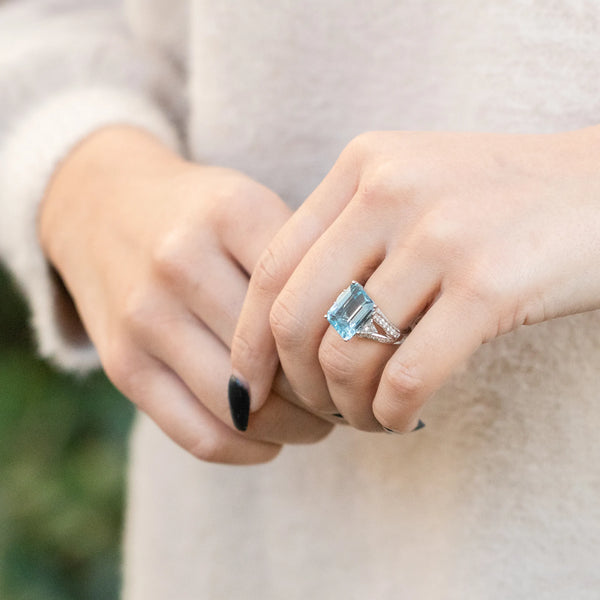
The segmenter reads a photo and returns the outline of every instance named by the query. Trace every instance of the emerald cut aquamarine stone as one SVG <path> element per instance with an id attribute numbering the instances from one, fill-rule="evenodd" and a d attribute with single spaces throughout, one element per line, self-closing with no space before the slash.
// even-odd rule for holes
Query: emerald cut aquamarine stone
<path id="1" fill-rule="evenodd" d="M 373 301 L 364 290 L 363 286 L 356 282 L 352 282 L 350 286 L 342 291 L 332 306 L 327 313 L 326 317 L 329 322 L 344 340 L 349 340 L 359 331 L 362 326 L 370 317 L 375 306 Z"/>

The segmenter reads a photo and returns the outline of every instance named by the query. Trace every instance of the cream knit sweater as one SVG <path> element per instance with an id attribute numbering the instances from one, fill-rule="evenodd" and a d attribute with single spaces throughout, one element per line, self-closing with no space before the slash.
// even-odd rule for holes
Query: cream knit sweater
<path id="1" fill-rule="evenodd" d="M 84 370 L 98 363 L 93 347 L 73 345 L 60 327 L 57 290 L 35 239 L 36 206 L 52 172 L 71 147 L 90 132 L 111 122 L 140 125 L 197 160 L 242 169 L 296 206 L 322 178 L 346 143 L 359 132 L 374 129 L 456 129 L 533 132 L 567 130 L 600 122 L 600 4 L 584 0 L 373 0 L 366 2 L 335 0 L 246 0 L 242 3 L 172 0 L 46 0 L 0 2 L 0 255 L 14 273 L 30 303 L 41 353 L 66 368 Z M 426 430 L 402 437 L 367 434 L 340 427 L 318 446 L 286 448 L 272 464 L 243 468 L 201 464 L 173 444 L 147 419 L 139 418 L 133 435 L 125 555 L 125 600 L 295 600 L 368 600 L 595 599 L 600 598 L 600 312 L 593 312 L 522 329 L 480 348 L 462 373 L 457 373 L 425 410 Z"/>

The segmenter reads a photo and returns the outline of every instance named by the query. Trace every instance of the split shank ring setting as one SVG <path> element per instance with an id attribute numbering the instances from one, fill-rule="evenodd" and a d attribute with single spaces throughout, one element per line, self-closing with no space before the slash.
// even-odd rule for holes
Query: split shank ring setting
<path id="1" fill-rule="evenodd" d="M 387 318 L 370 297 L 360 283 L 352 281 L 351 285 L 341 292 L 325 316 L 337 333 L 346 341 L 355 336 L 365 338 L 382 343 L 398 345 L 404 341 L 418 321 L 421 315 L 408 327 L 404 329 L 399 329 Z"/>

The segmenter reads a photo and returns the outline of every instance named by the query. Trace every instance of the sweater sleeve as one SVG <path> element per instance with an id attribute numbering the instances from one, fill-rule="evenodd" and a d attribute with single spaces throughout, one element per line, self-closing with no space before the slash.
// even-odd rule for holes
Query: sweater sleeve
<path id="1" fill-rule="evenodd" d="M 84 331 L 66 291 L 44 257 L 36 235 L 38 206 L 50 179 L 58 164 L 78 142 L 95 130 L 111 124 L 126 124 L 144 128 L 172 148 L 181 150 L 179 133 L 185 113 L 182 78 L 174 62 L 147 42 L 137 41 L 128 29 L 123 9 L 117 0 L 10 0 L 0 4 L 0 258 L 8 267 L 30 306 L 31 320 L 40 354 L 63 368 L 84 372 L 99 364 L 97 354 Z"/>

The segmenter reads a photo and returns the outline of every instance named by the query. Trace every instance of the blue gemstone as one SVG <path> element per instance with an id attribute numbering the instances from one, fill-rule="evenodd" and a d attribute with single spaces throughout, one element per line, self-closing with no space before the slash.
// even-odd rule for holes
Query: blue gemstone
<path id="1" fill-rule="evenodd" d="M 326 317 L 329 322 L 344 340 L 348 340 L 352 338 L 371 315 L 374 308 L 374 302 L 359 283 L 353 282 L 350 286 L 342 291 L 332 306 L 327 313 Z"/>

